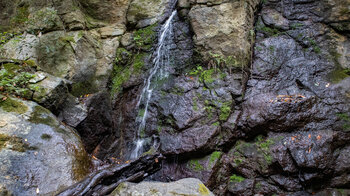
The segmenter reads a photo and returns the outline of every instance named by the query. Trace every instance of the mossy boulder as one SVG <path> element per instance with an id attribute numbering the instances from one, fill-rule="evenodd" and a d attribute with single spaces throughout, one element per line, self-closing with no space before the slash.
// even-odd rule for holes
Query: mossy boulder
<path id="1" fill-rule="evenodd" d="M 0 182 L 0 193 L 6 192 L 15 195 L 36 195 L 37 193 L 45 195 L 52 195 L 65 188 L 73 184 L 88 174 L 90 167 L 90 161 L 83 147 L 79 136 L 74 130 L 61 124 L 51 112 L 33 102 L 12 98 L 8 98 L 0 103 Z M 26 183 L 28 179 L 30 175 L 30 183 Z"/>
<path id="2" fill-rule="evenodd" d="M 43 35 L 38 46 L 36 48 L 38 56 L 38 66 L 44 71 L 54 76 L 64 78 L 72 81 L 72 93 L 76 96 L 97 92 L 101 86 L 105 86 L 110 75 L 114 58 L 116 48 L 119 44 L 118 40 L 114 39 L 103 42 L 95 35 L 87 32 L 79 31 L 71 32 L 67 33 L 59 31 L 54 32 Z"/>
<path id="3" fill-rule="evenodd" d="M 30 32 L 34 33 L 41 32 L 45 33 L 45 32 L 57 30 L 62 30 L 64 29 L 62 21 L 61 21 L 56 9 L 47 7 L 44 7 L 44 8 L 29 14 L 27 24 L 27 31 Z"/>
<path id="4" fill-rule="evenodd" d="M 134 195 L 158 195 L 169 196 L 174 195 L 191 196 L 195 195 L 206 196 L 215 196 L 200 180 L 193 178 L 186 178 L 181 180 L 173 182 L 168 183 L 158 182 L 142 182 L 138 184 L 126 182 L 120 184 L 110 195 L 112 196 L 133 194 Z"/>

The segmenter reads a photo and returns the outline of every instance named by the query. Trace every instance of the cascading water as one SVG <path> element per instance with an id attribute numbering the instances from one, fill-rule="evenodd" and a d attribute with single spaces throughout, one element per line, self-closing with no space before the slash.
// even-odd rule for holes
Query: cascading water
<path id="1" fill-rule="evenodd" d="M 157 48 L 155 52 L 155 56 L 153 60 L 153 66 L 150 71 L 149 77 L 145 80 L 145 84 L 137 104 L 137 107 L 141 115 L 138 116 L 136 120 L 139 125 L 135 138 L 134 143 L 135 147 L 131 154 L 130 158 L 135 160 L 139 156 L 142 150 L 145 140 L 141 137 L 141 133 L 144 131 L 145 127 L 148 110 L 150 100 L 152 96 L 153 91 L 156 85 L 151 83 L 155 80 L 161 80 L 168 77 L 169 73 L 167 70 L 170 64 L 170 44 L 166 44 L 173 39 L 173 28 L 172 21 L 174 17 L 177 13 L 176 9 L 162 26 L 160 31 L 160 35 L 158 39 L 158 43 Z"/>

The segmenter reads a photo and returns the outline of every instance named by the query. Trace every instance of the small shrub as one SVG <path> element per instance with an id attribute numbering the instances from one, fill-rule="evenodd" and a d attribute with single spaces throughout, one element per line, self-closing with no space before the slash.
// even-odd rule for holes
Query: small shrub
<path id="1" fill-rule="evenodd" d="M 12 63 L 6 63 L 8 64 L 4 64 L 0 71 L 0 90 L 1 92 L 11 94 L 27 98 L 31 96 L 31 94 L 38 88 L 34 85 L 30 85 L 29 81 L 33 78 L 35 77 L 35 75 L 27 71 L 30 67 L 19 65 Z"/>

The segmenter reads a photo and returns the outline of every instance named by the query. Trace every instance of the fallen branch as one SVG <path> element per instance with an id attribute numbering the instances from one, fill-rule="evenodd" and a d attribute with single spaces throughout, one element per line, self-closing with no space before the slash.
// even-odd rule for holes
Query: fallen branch
<path id="1" fill-rule="evenodd" d="M 151 155 L 143 156 L 138 159 L 126 164 L 120 165 L 114 165 L 95 172 L 91 174 L 86 177 L 81 181 L 71 186 L 64 191 L 58 194 L 57 196 L 77 196 L 104 195 L 108 194 L 114 190 L 119 184 L 126 181 L 131 182 L 138 182 L 142 180 L 146 177 L 158 171 L 161 167 L 161 161 L 164 157 L 160 154 Z"/>

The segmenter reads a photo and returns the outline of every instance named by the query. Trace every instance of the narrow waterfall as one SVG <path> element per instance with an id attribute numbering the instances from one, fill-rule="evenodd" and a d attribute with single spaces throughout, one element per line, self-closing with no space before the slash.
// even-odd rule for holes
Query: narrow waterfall
<path id="1" fill-rule="evenodd" d="M 169 74 L 166 68 L 170 65 L 170 45 L 166 42 L 173 39 L 173 28 L 172 21 L 174 17 L 177 13 L 176 9 L 162 26 L 159 34 L 157 47 L 155 51 L 155 56 L 152 62 L 153 66 L 150 71 L 148 78 L 144 81 L 144 87 L 140 95 L 137 105 L 139 111 L 139 115 L 136 120 L 139 125 L 138 129 L 135 135 L 134 143 L 135 147 L 131 154 L 130 158 L 135 159 L 139 156 L 142 151 L 143 146 L 145 141 L 141 133 L 145 130 L 146 121 L 150 99 L 152 98 L 153 90 L 157 87 L 152 82 L 166 78 Z"/>

